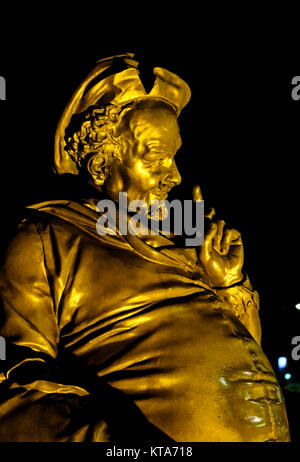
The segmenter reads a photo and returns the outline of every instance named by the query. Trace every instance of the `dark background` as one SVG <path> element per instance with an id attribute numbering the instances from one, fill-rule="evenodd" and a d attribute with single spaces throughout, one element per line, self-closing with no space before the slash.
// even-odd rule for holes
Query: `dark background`
<path id="1" fill-rule="evenodd" d="M 245 268 L 260 295 L 263 336 L 262 345 L 275 370 L 284 390 L 293 441 L 300 441 L 300 393 L 286 389 L 289 382 L 300 383 L 300 361 L 291 360 L 292 338 L 300 335 L 300 311 L 295 310 L 295 304 L 300 302 L 299 271 L 300 258 L 299 233 L 299 187 L 300 101 L 291 100 L 292 78 L 300 74 L 300 40 L 291 10 L 288 17 L 274 20 L 270 15 L 253 17 L 244 13 L 228 22 L 219 11 L 218 23 L 212 14 L 207 24 L 205 15 L 191 9 L 177 10 L 174 18 L 169 11 L 162 16 L 158 4 L 152 4 L 135 19 L 128 6 L 126 17 L 118 10 L 118 22 L 112 10 L 108 13 L 100 7 L 90 7 L 83 17 L 79 8 L 75 20 L 67 15 L 62 19 L 60 10 L 39 12 L 37 19 L 28 12 L 18 11 L 18 23 L 13 15 L 6 29 L 1 31 L 0 74 L 7 80 L 7 101 L 0 101 L 1 129 L 0 149 L 1 159 L 0 179 L 2 215 L 1 226 L 2 248 L 6 242 L 24 205 L 49 199 L 64 199 L 62 189 L 51 173 L 51 167 L 55 129 L 62 112 L 76 88 L 99 59 L 124 51 L 136 52 L 143 60 L 145 80 L 150 67 L 161 66 L 180 75 L 191 87 L 192 99 L 179 118 L 184 145 L 176 157 L 183 180 L 177 194 L 190 199 L 194 184 L 200 184 L 204 198 L 228 224 L 242 232 L 246 257 Z M 284 372 L 278 371 L 277 356 L 286 356 L 289 364 Z M 287 371 L 293 376 L 288 382 L 283 377 Z"/>

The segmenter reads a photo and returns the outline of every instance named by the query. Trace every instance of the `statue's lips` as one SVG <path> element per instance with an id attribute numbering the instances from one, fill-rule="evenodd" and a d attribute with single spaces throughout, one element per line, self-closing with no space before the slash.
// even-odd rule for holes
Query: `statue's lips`
<path id="1" fill-rule="evenodd" d="M 168 193 L 164 193 L 160 192 L 162 193 L 151 193 L 151 194 L 154 198 L 154 200 L 157 199 L 161 201 L 162 200 L 163 200 L 167 199 L 168 195 Z"/>

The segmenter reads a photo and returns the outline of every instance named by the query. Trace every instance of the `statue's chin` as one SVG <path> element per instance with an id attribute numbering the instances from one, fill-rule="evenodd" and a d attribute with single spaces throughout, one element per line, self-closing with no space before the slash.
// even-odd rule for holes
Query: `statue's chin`
<path id="1" fill-rule="evenodd" d="M 164 200 L 161 200 L 158 205 L 152 202 L 151 200 L 151 206 L 149 206 L 148 211 L 148 218 L 150 218 L 154 220 L 161 220 L 159 221 L 165 220 L 168 216 L 169 213 L 167 208 L 164 202 Z"/>

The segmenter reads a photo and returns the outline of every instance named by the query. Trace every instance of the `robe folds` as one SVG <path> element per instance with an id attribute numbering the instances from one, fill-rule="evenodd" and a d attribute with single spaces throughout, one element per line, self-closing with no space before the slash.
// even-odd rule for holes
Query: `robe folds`
<path id="1" fill-rule="evenodd" d="M 118 441 L 126 438 L 186 442 L 236 442 L 289 441 L 289 432 L 283 396 L 271 365 L 247 326 L 247 317 L 256 316 L 257 306 L 249 303 L 249 311 L 239 316 L 236 307 L 210 287 L 193 248 L 177 248 L 169 239 L 159 236 L 152 242 L 139 236 L 97 235 L 96 224 L 99 215 L 88 202 L 54 201 L 30 206 L 11 240 L 2 263 L 0 275 L 0 333 L 7 341 L 7 359 L 0 378 L 0 441 Z"/>

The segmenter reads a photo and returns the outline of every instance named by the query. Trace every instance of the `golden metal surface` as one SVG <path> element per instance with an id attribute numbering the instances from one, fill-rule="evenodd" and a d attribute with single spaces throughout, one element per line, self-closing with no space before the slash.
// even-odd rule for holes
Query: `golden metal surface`
<path id="1" fill-rule="evenodd" d="M 188 85 L 176 75 L 162 68 L 154 68 L 156 79 L 152 91 L 147 94 L 139 78 L 138 64 L 131 53 L 100 61 L 73 96 L 58 125 L 55 141 L 55 170 L 58 174 L 69 173 L 86 176 L 96 195 L 77 202 L 65 200 L 46 202 L 30 206 L 9 245 L 1 268 L 0 291 L 2 301 L 0 334 L 6 338 L 14 355 L 1 385 L 8 394 L 0 401 L 0 441 L 114 441 L 140 430 L 140 438 L 169 437 L 176 441 L 230 441 L 234 442 L 289 441 L 289 430 L 282 393 L 274 372 L 260 345 L 259 298 L 243 269 L 243 245 L 239 231 L 226 229 L 224 220 L 213 221 L 215 210 L 208 212 L 211 225 L 199 249 L 177 247 L 169 237 L 158 235 L 150 239 L 137 235 L 99 235 L 96 230 L 98 197 L 110 198 L 117 204 L 119 192 L 127 192 L 129 200 L 142 199 L 149 205 L 151 200 L 167 198 L 168 191 L 182 181 L 174 160 L 181 143 L 177 118 L 191 96 Z M 124 70 L 103 79 L 98 79 L 116 60 L 124 65 Z M 200 186 L 195 186 L 193 200 L 202 200 Z M 119 219 L 126 212 L 118 208 Z"/>

